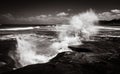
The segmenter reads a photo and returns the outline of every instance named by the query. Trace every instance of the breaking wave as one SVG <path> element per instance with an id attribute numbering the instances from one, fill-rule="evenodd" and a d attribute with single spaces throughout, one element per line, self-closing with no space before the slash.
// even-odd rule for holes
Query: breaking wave
<path id="1" fill-rule="evenodd" d="M 73 45 L 81 45 L 83 40 L 90 40 L 90 37 L 93 35 L 98 33 L 98 27 L 97 29 L 95 23 L 97 23 L 98 19 L 97 15 L 94 13 L 95 12 L 91 10 L 86 12 L 85 13 L 81 13 L 70 18 L 72 19 L 69 20 L 69 24 L 63 24 L 54 28 L 54 29 L 59 32 L 57 33 L 58 37 L 54 37 L 50 39 L 49 36 L 43 36 L 35 34 L 25 34 L 17 35 L 15 36 L 18 44 L 17 45 L 17 50 L 12 52 L 11 55 L 12 58 L 16 61 L 16 65 L 17 67 L 21 67 L 26 66 L 31 64 L 44 63 L 49 62 L 49 60 L 56 56 L 58 53 L 68 51 L 73 51 L 69 49 L 68 46 Z"/>
<path id="2" fill-rule="evenodd" d="M 18 28 L 20 27 L 14 28 L 8 28 L 0 29 L 0 31 L 12 31 L 25 30 L 29 30 L 37 28 L 41 28 L 38 26 L 36 27 L 24 27 Z"/>

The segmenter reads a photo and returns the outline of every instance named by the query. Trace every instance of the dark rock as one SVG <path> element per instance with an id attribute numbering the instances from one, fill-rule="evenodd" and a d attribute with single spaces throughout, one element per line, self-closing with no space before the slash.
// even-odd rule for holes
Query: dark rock
<path id="1" fill-rule="evenodd" d="M 119 48 L 120 44 L 120 43 L 112 41 L 93 41 L 95 42 L 91 41 L 84 41 L 83 43 L 85 44 L 80 46 L 81 47 L 86 48 L 90 50 L 95 53 L 120 53 L 120 46 Z"/>
<path id="2" fill-rule="evenodd" d="M 0 67 L 0 73 L 1 73 L 13 70 L 13 68 L 15 68 L 14 64 L 15 64 L 13 60 L 8 56 L 2 55 L 0 55 L 0 64 L 1 62 Z"/>
<path id="3" fill-rule="evenodd" d="M 116 42 L 108 41 L 93 41 L 95 42 L 91 41 L 84 41 L 83 43 L 85 44 L 81 45 L 75 45 L 69 46 L 67 47 L 73 50 L 73 51 L 80 52 L 86 52 L 89 53 L 87 52 L 92 53 L 120 53 L 120 46 L 119 48 L 120 44 L 120 43 Z"/>
<path id="4" fill-rule="evenodd" d="M 15 66 L 14 67 L 14 62 L 10 56 L 9 58 L 9 51 L 17 49 L 16 48 L 16 40 L 14 39 L 9 39 L 5 40 L 0 40 L 0 73 L 1 73 L 13 70 L 13 69 Z"/>
<path id="5" fill-rule="evenodd" d="M 106 42 L 102 41 L 96 42 L 89 42 L 85 41 L 87 42 L 82 42 L 85 44 L 78 47 L 78 45 L 77 47 L 79 50 L 79 47 L 82 48 L 89 49 L 87 50 L 93 51 L 88 53 L 84 52 L 80 52 L 76 51 L 70 52 L 65 52 L 59 53 L 56 57 L 52 59 L 47 63 L 41 64 L 37 64 L 31 65 L 11 71 L 4 73 L 2 74 L 19 74 L 17 73 L 23 74 L 21 73 L 30 74 L 50 74 L 48 73 L 55 74 L 120 74 L 120 55 L 117 49 L 119 49 L 118 44 L 119 46 L 119 44 L 112 42 L 108 42 L 110 41 Z M 114 45 L 115 44 L 117 45 Z"/>
<path id="6" fill-rule="evenodd" d="M 114 57 L 110 57 L 115 55 L 111 53 L 112 54 L 93 54 L 89 53 L 85 54 L 87 53 L 70 52 L 64 52 L 59 54 L 56 57 L 51 60 L 50 61 L 50 62 L 44 64 L 40 64 L 30 65 L 16 70 L 5 73 L 3 74 L 19 74 L 17 73 L 23 74 L 21 73 L 30 74 L 34 74 L 32 73 L 39 74 L 50 74 L 48 73 L 55 74 L 118 74 L 120 73 L 119 70 L 120 63 L 115 63 L 118 62 L 120 62 L 120 60 L 116 60 L 120 58 L 118 55 Z M 116 62 L 112 62 L 113 61 L 114 61 Z"/>
<path id="7" fill-rule="evenodd" d="M 67 47 L 73 50 L 73 51 L 82 52 L 92 52 L 91 48 L 87 47 L 83 47 L 82 45 L 71 45 L 73 46 L 69 46 Z"/>
<path id="8" fill-rule="evenodd" d="M 5 40 L 0 40 L 0 54 L 8 55 L 9 51 L 11 50 L 15 50 L 16 48 L 17 41 L 14 39 L 9 39 Z"/>

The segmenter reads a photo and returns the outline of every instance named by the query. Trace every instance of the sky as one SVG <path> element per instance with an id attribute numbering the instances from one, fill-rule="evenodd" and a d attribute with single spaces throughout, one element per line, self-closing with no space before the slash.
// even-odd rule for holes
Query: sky
<path id="1" fill-rule="evenodd" d="M 1 25 L 3 23 L 34 23 L 34 24 L 39 23 L 56 23 L 65 22 L 63 21 L 68 20 L 68 16 L 69 18 L 71 15 L 75 15 L 79 13 L 84 12 L 90 9 L 92 9 L 97 13 L 101 13 L 100 15 L 102 16 L 104 15 L 103 13 L 106 12 L 110 12 L 111 14 L 112 10 L 117 10 L 117 12 L 120 8 L 120 0 L 37 0 L 39 1 L 32 0 L 34 1 L 30 0 L 29 1 L 25 0 L 22 1 L 22 0 L 17 1 L 19 0 L 14 1 L 10 0 L 9 1 L 5 0 L 7 1 L 4 0 L 4 2 L 0 2 L 0 21 Z M 46 18 L 46 22 L 45 20 Z"/>

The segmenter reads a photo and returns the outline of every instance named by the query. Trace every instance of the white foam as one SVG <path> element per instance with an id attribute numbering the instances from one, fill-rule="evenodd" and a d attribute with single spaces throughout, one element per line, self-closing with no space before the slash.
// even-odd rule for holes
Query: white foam
<path id="1" fill-rule="evenodd" d="M 35 27 L 21 27 L 17 28 L 19 27 L 15 28 L 8 28 L 0 29 L 0 31 L 12 31 L 25 30 L 29 30 L 33 29 L 40 28 L 39 26 Z"/>
<path id="2" fill-rule="evenodd" d="M 118 27 L 113 27 L 101 26 L 96 26 L 96 28 L 100 29 L 111 30 L 120 30 L 120 29 L 119 25 Z"/>
<path id="3" fill-rule="evenodd" d="M 110 35 L 100 35 L 100 37 L 108 37 L 119 38 L 120 36 Z"/>

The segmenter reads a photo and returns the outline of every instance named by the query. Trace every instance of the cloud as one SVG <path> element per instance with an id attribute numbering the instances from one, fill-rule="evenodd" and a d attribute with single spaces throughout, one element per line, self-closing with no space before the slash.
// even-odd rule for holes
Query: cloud
<path id="1" fill-rule="evenodd" d="M 3 15 L 2 16 L 10 20 L 14 20 L 15 18 L 12 14 L 8 13 Z"/>
<path id="2" fill-rule="evenodd" d="M 64 23 L 68 21 L 69 19 L 70 18 L 65 16 L 69 14 L 63 13 L 60 14 L 60 12 L 58 17 L 57 15 L 55 16 L 50 14 L 46 15 L 41 14 L 41 15 L 34 16 L 26 17 L 16 17 L 9 13 L 6 14 L 4 14 L 3 17 L 6 18 L 5 21 L 7 18 L 9 24 L 10 23 L 21 23 L 19 24 L 23 23 L 26 24 L 24 23 L 35 24 L 51 24 Z"/>
<path id="3" fill-rule="evenodd" d="M 116 9 L 112 10 L 111 11 L 111 12 L 116 13 L 118 13 L 119 15 L 120 11 L 120 10 Z"/>
<path id="4" fill-rule="evenodd" d="M 39 17 L 43 18 L 48 17 L 48 15 L 40 15 Z"/>
<path id="5" fill-rule="evenodd" d="M 108 12 L 105 12 L 98 14 L 99 19 L 102 20 L 107 20 L 120 19 L 120 10 L 116 9 L 112 10 Z"/>
<path id="6" fill-rule="evenodd" d="M 56 14 L 56 16 L 66 16 L 70 14 L 63 12 L 59 12 L 61 13 Z"/>
<path id="7" fill-rule="evenodd" d="M 72 9 L 67 9 L 67 11 L 72 11 Z"/>

